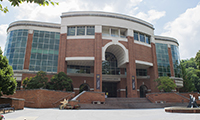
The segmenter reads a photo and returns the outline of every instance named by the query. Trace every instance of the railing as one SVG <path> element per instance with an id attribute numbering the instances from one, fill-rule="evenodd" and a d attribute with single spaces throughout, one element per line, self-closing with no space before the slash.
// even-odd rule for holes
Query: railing
<path id="1" fill-rule="evenodd" d="M 71 100 L 76 100 L 79 96 L 86 92 L 87 91 L 83 91 L 80 93 Z"/>
<path id="2" fill-rule="evenodd" d="M 153 98 L 149 96 L 146 98 L 153 103 L 155 102 Z M 150 99 L 149 100 L 149 98 L 150 98 Z"/>
<path id="3" fill-rule="evenodd" d="M 75 93 L 70 93 L 70 94 L 60 99 L 53 103 L 52 104 L 53 106 L 57 103 L 65 98 L 70 97 L 68 96 L 73 96 L 71 95 Z"/>

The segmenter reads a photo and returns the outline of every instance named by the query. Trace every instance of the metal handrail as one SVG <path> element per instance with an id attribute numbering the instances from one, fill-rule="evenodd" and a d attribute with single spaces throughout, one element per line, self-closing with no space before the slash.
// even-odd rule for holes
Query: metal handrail
<path id="1" fill-rule="evenodd" d="M 63 99 L 68 97 L 72 95 L 73 94 L 75 93 L 70 93 L 70 94 L 60 99 L 53 103 L 52 104 L 54 105 Z"/>

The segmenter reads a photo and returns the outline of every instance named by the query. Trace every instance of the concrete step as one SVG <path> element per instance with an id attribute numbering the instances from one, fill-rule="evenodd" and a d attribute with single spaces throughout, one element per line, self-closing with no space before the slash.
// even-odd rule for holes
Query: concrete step
<path id="1" fill-rule="evenodd" d="M 105 104 L 80 104 L 81 108 L 82 109 L 136 109 L 153 108 L 161 108 L 175 106 L 186 106 L 189 104 L 187 103 L 152 103 L 148 100 L 145 98 L 106 98 Z"/>

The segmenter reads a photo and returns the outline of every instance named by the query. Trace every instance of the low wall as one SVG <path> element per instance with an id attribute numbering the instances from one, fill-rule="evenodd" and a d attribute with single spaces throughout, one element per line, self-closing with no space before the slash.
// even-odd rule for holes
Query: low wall
<path id="1" fill-rule="evenodd" d="M 88 91 L 84 93 L 76 99 L 77 101 L 78 99 L 79 103 L 89 103 L 90 104 L 94 101 L 106 102 L 105 101 L 105 93 L 103 92 L 92 92 Z"/>
<path id="2" fill-rule="evenodd" d="M 189 94 L 192 94 L 196 99 L 197 101 L 198 99 L 198 95 L 200 94 L 196 93 L 177 93 L 171 92 L 173 93 L 152 93 L 146 94 L 146 98 L 148 99 L 153 103 L 161 102 L 170 103 L 188 103 L 189 101 Z"/>
<path id="3" fill-rule="evenodd" d="M 9 103 L 11 106 L 15 108 L 15 110 L 25 109 L 24 108 L 24 101 L 26 100 L 22 99 L 12 98 L 0 97 L 0 104 L 2 104 Z"/>
<path id="4" fill-rule="evenodd" d="M 49 108 L 58 107 L 56 106 L 60 105 L 60 101 L 63 101 L 63 99 L 70 99 L 74 97 L 76 93 L 72 92 L 56 91 L 52 90 L 40 89 L 35 89 L 33 90 L 22 90 L 16 91 L 16 93 L 12 95 L 6 96 L 4 97 L 17 98 L 21 98 L 25 99 L 25 103 L 24 105 L 25 107 L 38 108 Z"/>

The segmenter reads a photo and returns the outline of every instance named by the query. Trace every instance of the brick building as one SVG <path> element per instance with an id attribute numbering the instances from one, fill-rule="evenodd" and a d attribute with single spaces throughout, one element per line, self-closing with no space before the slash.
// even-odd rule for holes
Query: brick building
<path id="1" fill-rule="evenodd" d="M 4 54 L 8 59 L 14 70 L 14 76 L 18 82 L 18 87 L 20 87 L 23 79 L 27 77 L 35 76 L 38 71 L 43 71 L 47 72 L 49 79 L 55 74 L 62 71 L 66 73 L 73 81 L 73 90 L 77 94 L 82 89 L 90 91 L 108 92 L 108 97 L 145 97 L 146 92 L 157 92 L 156 83 L 153 81 L 160 76 L 169 76 L 173 78 L 178 88 L 183 87 L 183 80 L 181 76 L 180 60 L 178 48 L 179 44 L 176 39 L 168 37 L 154 35 L 154 29 L 153 25 L 140 19 L 125 15 L 105 12 L 86 11 L 82 12 L 66 12 L 61 15 L 61 23 L 59 24 L 33 21 L 17 21 L 10 24 L 7 30 L 8 34 Z"/>

